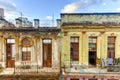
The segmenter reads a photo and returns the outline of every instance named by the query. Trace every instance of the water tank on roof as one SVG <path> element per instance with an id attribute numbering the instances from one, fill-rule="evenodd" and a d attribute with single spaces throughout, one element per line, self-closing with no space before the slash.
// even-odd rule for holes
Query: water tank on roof
<path id="1" fill-rule="evenodd" d="M 39 19 L 34 19 L 34 27 L 37 28 L 39 27 Z"/>
<path id="2" fill-rule="evenodd" d="M 22 27 L 22 20 L 18 18 L 15 19 L 16 23 L 16 27 Z"/>

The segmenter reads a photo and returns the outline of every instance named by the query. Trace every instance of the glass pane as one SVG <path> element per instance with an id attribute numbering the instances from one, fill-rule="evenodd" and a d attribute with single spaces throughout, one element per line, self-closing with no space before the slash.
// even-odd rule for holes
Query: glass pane
<path id="1" fill-rule="evenodd" d="M 74 38 L 69 39 L 72 41 L 70 42 L 74 42 Z"/>
<path id="2" fill-rule="evenodd" d="M 75 42 L 78 42 L 79 39 L 77 38 L 75 38 Z"/>
<path id="3" fill-rule="evenodd" d="M 31 59 L 31 53 L 29 52 L 22 52 L 22 60 L 25 61 L 30 61 Z"/>
<path id="4" fill-rule="evenodd" d="M 89 43 L 92 43 L 92 38 L 89 38 Z"/>
<path id="5" fill-rule="evenodd" d="M 71 37 L 70 40 L 70 42 L 79 42 L 79 37 Z"/>
<path id="6" fill-rule="evenodd" d="M 44 38 L 43 43 L 51 43 L 51 39 L 45 39 Z"/>
<path id="7" fill-rule="evenodd" d="M 93 43 L 96 43 L 96 38 L 93 38 Z"/>
<path id="8" fill-rule="evenodd" d="M 96 43 L 97 39 L 96 37 L 89 37 L 89 43 Z"/>
<path id="9" fill-rule="evenodd" d="M 89 43 L 89 47 L 96 47 L 96 44 L 94 43 Z"/>
<path id="10" fill-rule="evenodd" d="M 7 39 L 7 43 L 15 43 L 15 39 Z"/>
<path id="11" fill-rule="evenodd" d="M 15 45 L 13 43 L 12 48 L 12 57 L 15 57 Z"/>
<path id="12" fill-rule="evenodd" d="M 108 44 L 108 47 L 114 47 L 114 44 Z"/>
<path id="13" fill-rule="evenodd" d="M 31 47 L 22 47 L 22 51 L 31 51 Z"/>

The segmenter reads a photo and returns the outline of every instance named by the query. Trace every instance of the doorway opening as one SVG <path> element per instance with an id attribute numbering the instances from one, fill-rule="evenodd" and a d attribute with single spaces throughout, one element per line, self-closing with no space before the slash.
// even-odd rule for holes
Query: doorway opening
<path id="1" fill-rule="evenodd" d="M 15 64 L 15 39 L 7 39 L 6 42 L 6 67 L 9 68 L 13 68 Z"/>
<path id="2" fill-rule="evenodd" d="M 96 58 L 97 54 L 96 56 L 97 52 L 97 37 L 95 36 L 90 36 L 89 39 L 89 49 L 88 54 L 89 58 L 88 56 L 89 64 L 89 65 L 93 67 L 96 66 Z"/>
<path id="3" fill-rule="evenodd" d="M 96 51 L 89 51 L 89 65 L 96 66 Z"/>

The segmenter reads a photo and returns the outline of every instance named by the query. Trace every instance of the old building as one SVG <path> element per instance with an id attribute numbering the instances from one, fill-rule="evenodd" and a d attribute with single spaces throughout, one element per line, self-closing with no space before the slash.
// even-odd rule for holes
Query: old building
<path id="1" fill-rule="evenodd" d="M 57 20 L 58 27 L 39 27 L 39 21 L 38 19 L 34 20 L 36 21 L 33 28 L 33 26 L 23 26 L 20 19 L 16 19 L 16 26 L 10 23 L 4 19 L 0 19 L 0 80 L 5 80 L 15 78 L 13 79 L 20 80 L 33 80 L 31 79 L 38 80 L 119 80 L 120 78 L 120 13 L 65 13 L 61 14 L 61 19 Z"/>
<path id="2" fill-rule="evenodd" d="M 17 27 L 13 25 L 8 25 L 4 24 L 0 26 L 0 63 L 3 68 L 4 68 L 3 72 L 0 73 L 0 75 L 9 74 L 21 75 L 25 76 L 30 75 L 38 75 L 39 80 L 49 80 L 47 79 L 57 80 L 59 79 L 60 67 L 60 61 L 59 38 L 59 33 L 60 29 L 56 27 L 36 27 L 38 28 L 30 27 Z M 1 23 L 3 20 L 4 19 L 1 19 Z M 1 76 L 0 78 L 1 80 Z M 3 78 L 2 80 L 4 80 Z M 28 78 L 27 80 L 29 80 Z"/>
<path id="3" fill-rule="evenodd" d="M 61 69 L 62 73 L 61 75 L 61 79 L 66 80 L 106 80 L 108 79 L 113 80 L 113 78 L 116 80 L 120 79 L 120 36 L 120 13 L 65 13 L 61 14 L 61 57 Z"/>

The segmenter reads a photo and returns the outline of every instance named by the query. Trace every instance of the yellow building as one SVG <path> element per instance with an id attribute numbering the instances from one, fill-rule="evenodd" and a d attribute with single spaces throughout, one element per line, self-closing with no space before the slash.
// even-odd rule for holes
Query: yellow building
<path id="1" fill-rule="evenodd" d="M 61 60 L 62 78 L 65 80 L 89 80 L 87 79 L 93 80 L 93 78 L 97 80 L 98 79 L 105 79 L 105 80 L 112 77 L 119 79 L 120 79 L 120 75 L 119 77 L 120 71 L 120 28 L 120 14 L 118 13 L 64 13 L 62 14 L 61 15 L 61 47 Z M 118 74 L 113 74 L 115 73 L 118 73 Z M 111 66 L 113 67 L 108 67 Z"/>

